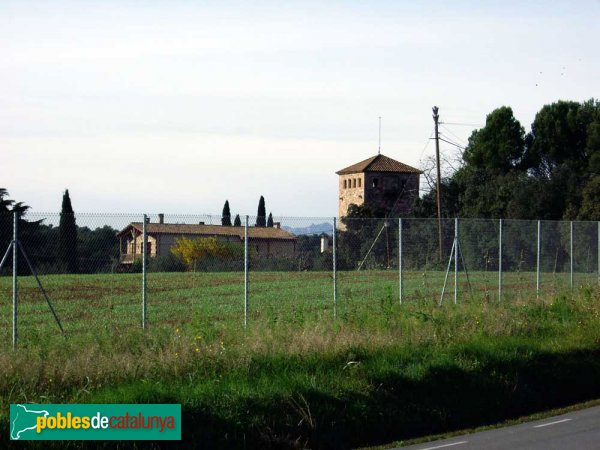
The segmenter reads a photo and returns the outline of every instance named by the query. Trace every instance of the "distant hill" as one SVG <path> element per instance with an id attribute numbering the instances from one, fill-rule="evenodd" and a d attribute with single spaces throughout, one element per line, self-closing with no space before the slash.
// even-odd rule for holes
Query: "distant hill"
<path id="1" fill-rule="evenodd" d="M 326 223 L 312 224 L 306 227 L 293 227 L 283 226 L 282 228 L 287 231 L 296 235 L 308 235 L 319 234 L 324 233 L 331 234 L 332 230 L 332 224 L 324 222 Z"/>

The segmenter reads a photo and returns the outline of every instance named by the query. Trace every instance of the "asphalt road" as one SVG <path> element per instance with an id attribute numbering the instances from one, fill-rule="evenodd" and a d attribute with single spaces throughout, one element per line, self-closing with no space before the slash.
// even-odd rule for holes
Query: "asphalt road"
<path id="1" fill-rule="evenodd" d="M 493 450 L 557 450 L 572 449 L 583 450 L 600 449 L 600 406 L 540 420 L 498 429 L 490 430 L 412 446 L 402 447 L 402 449 L 421 450 L 435 450 L 439 449 L 448 450 L 480 449 Z"/>

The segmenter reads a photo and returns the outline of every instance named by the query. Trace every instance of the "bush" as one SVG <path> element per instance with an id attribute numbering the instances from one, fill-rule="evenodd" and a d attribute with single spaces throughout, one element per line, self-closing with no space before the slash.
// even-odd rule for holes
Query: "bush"
<path id="1" fill-rule="evenodd" d="M 185 263 L 179 258 L 172 254 L 168 254 L 164 256 L 158 256 L 150 259 L 148 263 L 148 271 L 153 272 L 183 272 L 187 270 Z"/>
<path id="2" fill-rule="evenodd" d="M 294 271 L 298 270 L 298 264 L 295 258 L 280 257 L 262 258 L 256 257 L 251 259 L 251 270 L 272 271 Z"/>

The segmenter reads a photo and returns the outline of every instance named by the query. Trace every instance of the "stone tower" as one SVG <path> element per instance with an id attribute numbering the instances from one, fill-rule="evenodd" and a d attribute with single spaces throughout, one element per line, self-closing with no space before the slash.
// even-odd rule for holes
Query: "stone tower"
<path id="1" fill-rule="evenodd" d="M 352 203 L 358 206 L 364 205 L 374 210 L 383 212 L 386 217 L 398 217 L 408 214 L 411 210 L 419 192 L 419 179 L 422 172 L 417 169 L 378 153 L 377 155 L 336 172 L 339 176 L 339 218 L 347 215 L 348 208 Z"/>

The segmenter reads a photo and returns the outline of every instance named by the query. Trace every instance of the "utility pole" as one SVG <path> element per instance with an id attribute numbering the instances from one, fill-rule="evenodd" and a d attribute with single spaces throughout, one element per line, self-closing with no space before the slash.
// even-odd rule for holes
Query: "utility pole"
<path id="1" fill-rule="evenodd" d="M 437 180 L 436 186 L 437 202 L 438 230 L 439 248 L 439 256 L 441 262 L 443 258 L 442 228 L 441 215 L 441 178 L 440 161 L 439 144 L 438 123 L 439 119 L 438 108 L 439 107 L 435 106 L 432 108 L 435 127 L 436 160 Z"/>

